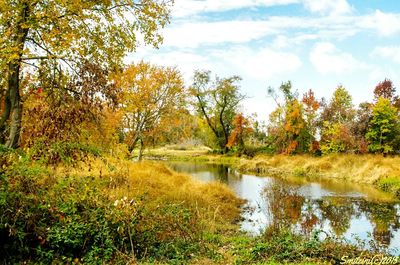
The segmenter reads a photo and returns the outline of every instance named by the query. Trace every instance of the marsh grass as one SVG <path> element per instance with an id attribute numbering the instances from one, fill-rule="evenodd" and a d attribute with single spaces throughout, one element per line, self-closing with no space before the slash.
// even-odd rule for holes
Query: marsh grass
<path id="1" fill-rule="evenodd" d="M 241 172 L 253 173 L 263 175 L 268 175 L 278 177 L 288 177 L 292 176 L 299 177 L 304 177 L 313 180 L 331 180 L 348 181 L 353 183 L 368 184 L 372 184 L 383 190 L 390 192 L 400 198 L 400 157 L 385 157 L 377 155 L 334 154 L 327 156 L 317 157 L 305 155 L 297 155 L 293 156 L 281 155 L 268 156 L 264 155 L 260 155 L 250 160 L 246 160 L 242 159 L 236 166 Z"/>
<path id="2" fill-rule="evenodd" d="M 207 240 L 206 234 L 229 233 L 237 230 L 237 222 L 240 216 L 240 205 L 244 202 L 235 196 L 233 192 L 223 185 L 218 183 L 203 184 L 186 175 L 174 172 L 165 165 L 152 162 L 135 163 L 110 157 L 93 157 L 73 165 L 61 165 L 50 167 L 22 158 L 16 160 L 0 172 L 0 210 L 3 214 L 0 220 L 0 256 L 6 258 L 5 263 L 19 263 L 24 262 L 43 263 L 124 264 L 145 261 L 165 262 L 169 264 L 195 260 L 197 256 L 206 256 L 213 252 Z"/>

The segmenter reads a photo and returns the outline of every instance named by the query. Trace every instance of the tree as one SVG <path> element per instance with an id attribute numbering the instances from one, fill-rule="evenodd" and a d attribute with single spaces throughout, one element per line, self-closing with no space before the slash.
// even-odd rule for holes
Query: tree
<path id="1" fill-rule="evenodd" d="M 396 90 L 396 89 L 393 84 L 393 82 L 389 79 L 384 78 L 384 81 L 378 83 L 374 90 L 374 97 L 375 101 L 378 101 L 380 97 L 382 97 L 390 100 L 390 101 L 396 108 L 400 109 L 400 99 L 396 94 L 395 96 Z"/>
<path id="2" fill-rule="evenodd" d="M 240 152 L 244 151 L 245 143 L 244 144 L 244 139 L 247 135 L 253 131 L 251 127 L 250 128 L 250 123 L 248 119 L 244 117 L 243 113 L 238 113 L 235 117 L 232 123 L 234 127 L 234 128 L 228 140 L 227 147 L 231 148 L 235 145 L 237 145 Z"/>
<path id="3" fill-rule="evenodd" d="M 327 121 L 325 121 L 322 136 L 321 150 L 323 154 L 345 152 L 354 149 L 355 145 L 355 140 L 349 128 L 346 124 L 342 123 L 330 123 Z"/>
<path id="4" fill-rule="evenodd" d="M 348 92 L 343 86 L 338 86 L 333 93 L 332 98 L 328 105 L 322 110 L 321 117 L 322 121 L 328 121 L 331 123 L 345 123 L 351 121 L 354 117 L 354 113 L 351 95 Z"/>
<path id="5" fill-rule="evenodd" d="M 135 50 L 138 41 L 137 36 L 140 32 L 144 37 L 144 42 L 156 46 L 160 43 L 161 37 L 158 31 L 168 22 L 170 1 L 143 0 L 139 1 L 127 0 L 78 0 L 74 1 L 38 0 L 2 0 L 0 4 L 0 69 L 5 75 L 4 83 L 6 88 L 2 88 L 4 107 L 0 120 L 0 129 L 3 134 L 6 129 L 6 123 L 10 120 L 9 136 L 6 142 L 6 146 L 14 148 L 18 146 L 21 128 L 22 112 L 22 105 L 20 84 L 22 79 L 21 75 L 23 68 L 27 71 L 37 71 L 43 61 L 52 61 L 55 70 L 62 68 L 68 68 L 74 73 L 82 61 L 90 61 L 107 68 L 111 69 L 118 66 L 126 52 Z"/>
<path id="6" fill-rule="evenodd" d="M 399 119 L 397 114 L 397 110 L 391 103 L 389 99 L 380 96 L 372 110 L 372 118 L 370 122 L 370 126 L 368 131 L 366 135 L 366 139 L 370 142 L 368 147 L 371 152 L 379 152 L 385 154 L 394 152 L 395 146 L 395 142 L 396 136 L 400 133 L 399 128 Z"/>
<path id="7" fill-rule="evenodd" d="M 316 122 L 317 112 L 320 106 L 320 104 L 316 99 L 313 91 L 310 88 L 310 90 L 303 94 L 302 101 L 302 102 L 304 106 L 303 108 L 307 123 L 307 127 L 308 126 L 311 133 L 315 136 L 316 132 Z"/>
<path id="8" fill-rule="evenodd" d="M 319 123 L 321 134 L 321 149 L 324 153 L 335 152 L 344 152 L 354 148 L 355 146 L 355 141 L 350 128 L 355 116 L 355 112 L 353 108 L 352 99 L 351 95 L 348 92 L 343 86 L 338 86 L 334 92 L 331 100 L 328 105 L 325 105 L 322 111 Z"/>
<path id="9" fill-rule="evenodd" d="M 156 66 L 141 61 L 140 63 L 127 67 L 122 74 L 116 77 L 116 84 L 124 90 L 123 102 L 124 118 L 124 124 L 123 126 L 127 133 L 127 140 L 129 151 L 133 151 L 139 141 L 140 143 L 139 159 L 140 161 L 147 136 L 155 130 L 160 123 L 162 119 L 169 116 L 173 117 L 184 103 L 184 83 L 181 74 L 175 68 Z"/>
<path id="10" fill-rule="evenodd" d="M 350 127 L 351 134 L 353 135 L 357 145 L 359 154 L 360 153 L 367 153 L 368 151 L 365 136 L 368 130 L 371 118 L 372 118 L 372 112 L 373 104 L 366 102 L 362 102 L 364 103 L 360 103 L 356 111 L 355 119 L 351 122 Z"/>
<path id="11" fill-rule="evenodd" d="M 245 96 L 241 94 L 240 95 L 238 83 L 242 78 L 235 76 L 220 79 L 217 76 L 214 82 L 211 81 L 211 71 L 195 71 L 192 85 L 190 89 L 191 93 L 195 98 L 195 106 L 201 116 L 205 119 L 208 126 L 212 131 L 216 139 L 218 147 L 225 153 L 228 151 L 229 147 L 227 146 L 233 127 L 232 121 L 238 112 L 239 105 Z"/>
<path id="12" fill-rule="evenodd" d="M 278 152 L 283 152 L 289 154 L 296 152 L 303 152 L 307 151 L 311 142 L 311 136 L 307 128 L 306 120 L 304 118 L 304 113 L 303 106 L 297 98 L 298 96 L 297 92 L 293 92 L 291 82 L 282 83 L 279 89 L 282 93 L 284 97 L 284 104 L 279 103 L 277 94 L 272 87 L 268 89 L 268 94 L 273 97 L 278 106 L 276 110 L 270 115 L 269 135 L 272 137 L 271 142 L 276 148 Z"/>

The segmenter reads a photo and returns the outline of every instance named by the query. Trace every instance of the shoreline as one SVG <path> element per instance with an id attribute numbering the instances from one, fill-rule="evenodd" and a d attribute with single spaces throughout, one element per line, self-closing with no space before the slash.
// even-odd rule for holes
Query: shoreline
<path id="1" fill-rule="evenodd" d="M 205 150 L 173 150 L 160 148 L 149 150 L 145 153 L 145 158 L 152 160 L 189 161 L 198 162 L 224 164 L 228 164 L 243 174 L 254 174 L 260 176 L 268 176 L 282 178 L 286 178 L 293 177 L 319 181 L 346 181 L 354 184 L 369 185 L 381 191 L 387 192 L 400 200 L 400 165 L 400 157 L 396 156 L 390 157 L 385 157 L 378 155 L 333 154 L 325 156 L 318 157 L 307 155 L 257 155 L 252 158 L 239 157 L 226 155 L 212 154 Z"/>

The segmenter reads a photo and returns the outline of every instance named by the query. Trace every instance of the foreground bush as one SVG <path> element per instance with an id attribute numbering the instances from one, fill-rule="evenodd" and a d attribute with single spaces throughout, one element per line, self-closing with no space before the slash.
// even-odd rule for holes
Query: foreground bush
<path id="1" fill-rule="evenodd" d="M 241 201 L 236 198 L 231 191 L 219 184 L 201 184 L 184 175 L 176 174 L 163 165 L 148 163 L 135 164 L 128 162 L 109 159 L 94 159 L 73 167 L 48 168 L 16 156 L 15 161 L 0 173 L 0 211 L 2 215 L 0 219 L 0 257 L 6 257 L 6 262 L 19 263 L 25 261 L 45 263 L 59 262 L 68 263 L 72 262 L 89 264 L 118 263 L 122 264 L 140 259 L 161 260 L 185 260 L 208 251 L 202 242 L 204 235 L 225 229 L 238 218 Z"/>

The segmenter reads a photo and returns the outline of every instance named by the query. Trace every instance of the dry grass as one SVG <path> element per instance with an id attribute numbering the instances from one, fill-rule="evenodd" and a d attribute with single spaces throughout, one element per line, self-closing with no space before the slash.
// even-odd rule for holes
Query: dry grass
<path id="1" fill-rule="evenodd" d="M 113 200 L 117 200 L 125 197 L 130 198 L 135 198 L 144 194 L 151 201 L 170 201 L 190 207 L 196 207 L 199 220 L 206 222 L 209 226 L 214 228 L 220 225 L 225 225 L 234 224 L 240 217 L 240 206 L 244 200 L 237 198 L 233 191 L 223 184 L 219 183 L 203 183 L 187 175 L 178 173 L 173 171 L 164 164 L 150 161 L 140 162 L 132 162 L 108 157 L 105 159 L 93 159 L 89 161 L 73 167 L 59 167 L 55 169 L 55 175 L 62 176 L 69 175 L 86 177 L 88 176 L 97 177 L 109 182 L 109 188 L 103 192 Z"/>
<path id="2" fill-rule="evenodd" d="M 320 179 L 345 180 L 353 183 L 376 184 L 386 179 L 400 179 L 400 157 L 385 157 L 377 155 L 334 154 L 329 156 L 315 157 L 307 155 L 298 155 L 294 156 L 280 155 L 269 156 L 263 155 L 257 156 L 251 160 L 241 160 L 237 166 L 240 171 L 261 174 L 265 174 L 282 177 L 283 176 L 300 176 Z"/>

